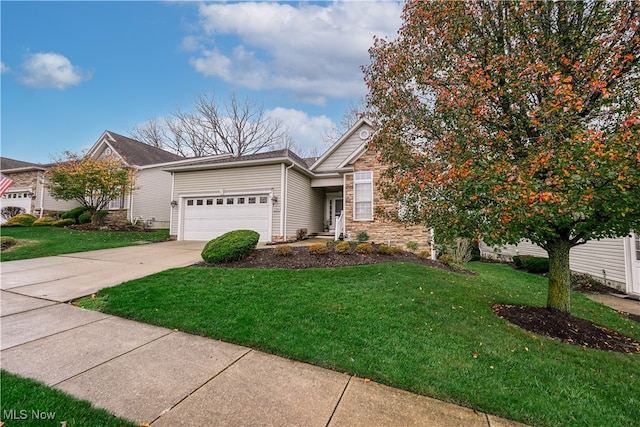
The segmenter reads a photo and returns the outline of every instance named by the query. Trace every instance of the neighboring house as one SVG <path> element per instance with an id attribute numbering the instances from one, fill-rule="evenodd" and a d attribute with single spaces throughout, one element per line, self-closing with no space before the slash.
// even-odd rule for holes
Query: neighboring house
<path id="1" fill-rule="evenodd" d="M 640 295 L 640 234 L 633 234 L 628 237 L 615 239 L 610 238 L 590 241 L 582 245 L 577 246 L 571 249 L 570 258 L 570 269 L 575 272 L 588 274 L 603 281 L 608 285 L 630 294 Z M 509 260 L 516 255 L 530 255 L 544 257 L 548 257 L 546 251 L 528 241 L 523 241 L 516 245 L 509 245 L 499 248 L 493 248 L 481 243 L 480 248 L 482 257 Z"/>
<path id="2" fill-rule="evenodd" d="M 171 234 L 179 240 L 209 240 L 233 229 L 252 229 L 258 231 L 262 242 L 285 240 L 295 237 L 297 229 L 306 228 L 309 234 L 327 232 L 335 236 L 355 240 L 359 232 L 367 232 L 371 241 L 403 246 L 409 241 L 415 241 L 423 248 L 431 245 L 431 232 L 423 226 L 407 226 L 383 220 L 376 214 L 375 209 L 389 203 L 382 200 L 376 185 L 382 168 L 375 158 L 375 153 L 367 148 L 373 128 L 368 120 L 362 119 L 357 123 L 311 165 L 290 151 L 281 150 L 237 157 L 225 157 L 187 162 L 165 168 L 171 174 L 173 183 L 171 226 Z"/>

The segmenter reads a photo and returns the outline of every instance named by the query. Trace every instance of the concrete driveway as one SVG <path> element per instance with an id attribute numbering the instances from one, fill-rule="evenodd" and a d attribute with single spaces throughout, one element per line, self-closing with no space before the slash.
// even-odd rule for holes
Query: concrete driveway
<path id="1" fill-rule="evenodd" d="M 201 261 L 200 253 L 206 242 L 182 241 L 171 241 L 167 242 L 62 255 L 25 260 L 4 262 L 0 263 L 2 275 L 0 289 L 13 293 L 58 302 L 65 302 L 95 293 L 100 289 L 169 269 L 187 266 Z M 5 299 L 2 298 L 2 310 L 5 311 Z"/>

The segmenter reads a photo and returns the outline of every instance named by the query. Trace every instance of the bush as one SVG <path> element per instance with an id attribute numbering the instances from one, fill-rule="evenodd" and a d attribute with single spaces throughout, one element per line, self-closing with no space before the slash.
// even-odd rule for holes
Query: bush
<path id="1" fill-rule="evenodd" d="M 337 253 L 342 254 L 350 254 L 351 252 L 351 246 L 349 242 L 345 241 L 341 241 L 335 245 L 334 251 Z"/>
<path id="2" fill-rule="evenodd" d="M 61 219 L 73 219 L 76 224 L 78 221 L 79 216 L 83 214 L 87 211 L 87 208 L 83 206 L 79 206 L 77 207 L 72 209 L 68 211 L 62 213 L 60 216 Z"/>
<path id="3" fill-rule="evenodd" d="M 29 227 L 33 225 L 37 218 L 34 215 L 26 214 L 21 214 L 14 216 L 1 225 L 4 227 Z"/>
<path id="4" fill-rule="evenodd" d="M 56 221 L 51 224 L 51 226 L 56 227 L 65 227 L 70 225 L 74 225 L 76 223 L 74 219 L 70 218 L 66 219 L 61 219 Z"/>
<path id="5" fill-rule="evenodd" d="M 522 264 L 525 269 L 529 272 L 535 274 L 541 274 L 549 272 L 549 262 L 548 258 L 540 257 L 536 257 L 530 256 L 532 257 L 521 257 Z"/>
<path id="6" fill-rule="evenodd" d="M 425 260 L 431 260 L 431 250 L 427 249 L 421 251 L 417 254 L 418 258 Z"/>
<path id="7" fill-rule="evenodd" d="M 55 221 L 56 223 L 57 219 L 52 217 L 44 217 L 37 219 L 33 224 L 33 226 L 51 226 Z"/>
<path id="8" fill-rule="evenodd" d="M 240 260 L 245 258 L 253 252 L 257 245 L 260 235 L 256 232 L 252 230 L 236 230 L 224 234 L 208 242 L 202 251 L 201 255 L 205 262 L 210 263 L 230 262 Z"/>
<path id="9" fill-rule="evenodd" d="M 5 250 L 17 244 L 17 240 L 15 238 L 8 236 L 4 236 L 0 237 L 1 250 Z"/>
<path id="10" fill-rule="evenodd" d="M 377 248 L 377 252 L 380 254 L 392 255 L 402 253 L 403 249 L 399 247 L 395 246 L 391 246 L 386 244 L 382 244 Z"/>
<path id="11" fill-rule="evenodd" d="M 462 265 L 468 262 L 472 259 L 472 252 L 473 248 L 470 240 L 465 238 L 458 237 L 452 243 L 447 246 L 446 254 L 451 255 L 452 259 L 451 263 L 458 265 Z"/>
<path id="12" fill-rule="evenodd" d="M 284 245 L 279 245 L 275 246 L 273 250 L 276 255 L 285 256 L 291 256 L 293 253 L 293 249 L 290 245 L 282 244 Z"/>
<path id="13" fill-rule="evenodd" d="M 315 255 L 322 255 L 327 253 L 328 252 L 328 248 L 326 244 L 327 243 L 316 243 L 309 246 L 309 253 Z"/>
<path id="14" fill-rule="evenodd" d="M 516 255 L 517 256 L 513 256 L 512 258 L 514 265 L 518 268 L 522 268 L 523 266 L 522 259 L 528 256 L 524 256 Z"/>
<path id="15" fill-rule="evenodd" d="M 306 228 L 301 228 L 297 230 L 296 231 L 296 240 L 300 241 L 305 239 L 307 236 L 308 232 Z"/>
<path id="16" fill-rule="evenodd" d="M 408 241 L 406 244 L 407 249 L 411 250 L 409 251 L 414 251 L 414 252 L 418 250 L 418 243 L 414 241 Z"/>
<path id="17" fill-rule="evenodd" d="M 363 232 L 358 233 L 356 237 L 357 241 L 360 243 L 367 242 L 369 239 L 370 238 L 366 231 L 361 231 Z"/>
<path id="18" fill-rule="evenodd" d="M 78 216 L 77 218 L 77 222 L 80 224 L 86 224 L 91 222 L 91 218 L 92 216 L 91 212 L 87 211 L 85 211 L 85 212 Z"/>
<path id="19" fill-rule="evenodd" d="M 438 257 L 438 261 L 443 264 L 445 265 L 449 265 L 453 264 L 454 259 L 452 255 L 447 254 L 443 254 Z"/>
<path id="20" fill-rule="evenodd" d="M 360 254 L 371 254 L 373 251 L 373 246 L 369 243 L 361 243 L 356 246 L 355 251 Z"/>
<path id="21" fill-rule="evenodd" d="M 0 215 L 6 220 L 7 220 L 17 215 L 25 213 L 25 209 L 20 207 L 14 206 L 6 206 L 5 208 L 4 206 L 0 212 Z"/>

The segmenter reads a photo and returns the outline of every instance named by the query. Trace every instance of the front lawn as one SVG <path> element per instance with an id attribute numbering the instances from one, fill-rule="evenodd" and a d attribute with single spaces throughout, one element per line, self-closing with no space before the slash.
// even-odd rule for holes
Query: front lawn
<path id="1" fill-rule="evenodd" d="M 136 245 L 140 242 L 161 241 L 169 239 L 169 231 L 165 229 L 144 232 L 116 231 L 81 231 L 63 228 L 49 227 L 2 227 L 0 231 L 3 236 L 9 236 L 18 239 L 18 244 L 8 250 L 1 252 L 0 261 L 8 261 L 34 258 L 71 253 Z"/>
<path id="2" fill-rule="evenodd" d="M 336 269 L 278 270 L 204 268 L 185 268 L 171 270 L 100 291 L 98 298 L 82 302 L 112 314 L 243 345 L 367 378 L 383 383 L 534 425 L 632 426 L 640 419 L 640 356 L 585 349 L 529 333 L 495 316 L 490 309 L 494 303 L 544 305 L 546 300 L 546 279 L 517 271 L 503 265 L 476 263 L 468 264 L 479 276 L 463 275 L 410 263 L 389 263 Z M 640 325 L 580 295 L 572 294 L 573 314 L 616 330 L 635 339 L 640 339 Z"/>
<path id="3" fill-rule="evenodd" d="M 1 409 L 2 419 L 8 427 L 15 425 L 22 427 L 60 426 L 64 425 L 68 427 L 96 426 L 107 427 L 136 427 L 134 423 L 124 419 L 118 418 L 104 410 L 95 408 L 89 402 L 76 399 L 63 392 L 51 388 L 39 382 L 17 376 L 0 370 L 1 390 Z"/>

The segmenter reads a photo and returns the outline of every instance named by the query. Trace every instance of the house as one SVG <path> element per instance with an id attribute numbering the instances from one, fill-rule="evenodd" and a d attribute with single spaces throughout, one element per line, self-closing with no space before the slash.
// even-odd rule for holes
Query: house
<path id="1" fill-rule="evenodd" d="M 169 228 L 171 192 L 172 186 L 170 175 L 162 170 L 167 164 L 185 161 L 183 157 L 129 138 L 110 131 L 105 131 L 89 150 L 86 155 L 98 159 L 106 157 L 116 157 L 124 166 L 136 170 L 135 189 L 131 194 L 124 194 L 118 199 L 111 201 L 108 207 L 110 217 L 133 222 L 143 221 L 149 228 Z M 2 198 L 2 206 L 17 206 L 25 208 L 25 212 L 40 217 L 65 211 L 80 205 L 75 201 L 63 201 L 54 199 L 47 190 L 45 173 L 52 165 L 39 165 L 6 158 L 2 158 L 1 172 L 16 182 Z"/>
<path id="2" fill-rule="evenodd" d="M 640 234 L 635 233 L 623 238 L 610 238 L 590 241 L 584 244 L 572 248 L 570 254 L 570 269 L 575 272 L 587 274 L 602 281 L 608 285 L 629 294 L 640 296 Z M 529 255 L 543 257 L 548 257 L 546 250 L 525 240 L 516 245 L 509 245 L 499 248 L 493 248 L 481 242 L 480 247 L 481 257 L 508 260 L 517 255 Z"/>
<path id="3" fill-rule="evenodd" d="M 371 122 L 362 118 L 311 165 L 287 149 L 242 156 L 197 160 L 169 166 L 164 169 L 171 174 L 173 186 L 170 234 L 180 240 L 209 240 L 233 229 L 252 229 L 258 231 L 262 242 L 285 240 L 295 237 L 297 229 L 306 228 L 309 234 L 329 231 L 334 236 L 355 240 L 359 233 L 366 232 L 371 241 L 403 246 L 409 241 L 414 241 L 423 247 L 431 247 L 431 231 L 421 226 L 407 226 L 387 221 L 377 215 L 375 209 L 390 203 L 383 200 L 376 185 L 383 170 L 374 153 L 368 146 L 373 130 Z"/>

